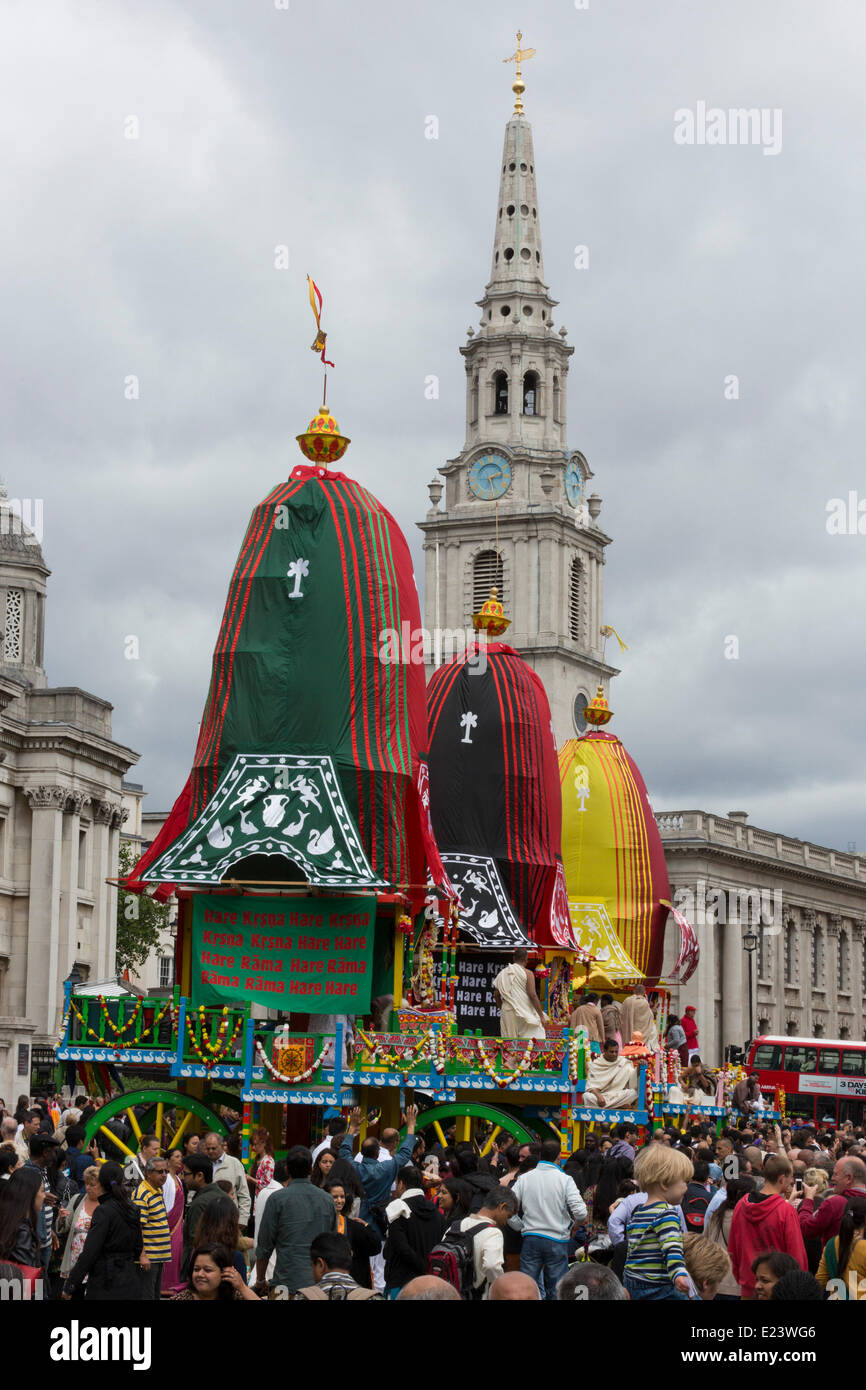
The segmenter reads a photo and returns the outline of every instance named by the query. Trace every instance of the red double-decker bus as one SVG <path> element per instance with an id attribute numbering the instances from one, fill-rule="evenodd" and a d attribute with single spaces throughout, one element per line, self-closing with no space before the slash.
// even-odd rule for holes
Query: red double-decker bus
<path id="1" fill-rule="evenodd" d="M 866 1042 L 767 1035 L 753 1040 L 748 1054 L 747 1071 L 757 1073 L 762 1090 L 768 1093 L 781 1087 L 785 1092 L 786 1115 L 792 1123 L 798 1120 L 837 1125 L 847 1120 L 857 1124 L 863 1123 L 866 1109 Z"/>

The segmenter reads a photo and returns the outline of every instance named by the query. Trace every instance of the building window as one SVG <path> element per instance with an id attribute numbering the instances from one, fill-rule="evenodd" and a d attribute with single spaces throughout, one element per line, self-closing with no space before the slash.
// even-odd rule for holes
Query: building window
<path id="1" fill-rule="evenodd" d="M 821 928 L 816 925 L 813 932 L 812 949 L 812 987 L 816 989 L 821 988 L 821 977 L 823 958 L 823 940 Z"/>
<path id="2" fill-rule="evenodd" d="M 757 924 L 756 931 L 758 940 L 757 949 L 757 972 L 758 978 L 766 978 L 768 965 L 766 947 L 765 927 L 762 921 Z"/>
<path id="3" fill-rule="evenodd" d="M 579 558 L 575 556 L 571 558 L 570 569 L 569 598 L 569 634 L 572 640 L 580 642 L 582 635 L 581 607 L 582 589 L 582 566 Z"/>
<path id="4" fill-rule="evenodd" d="M 573 720 L 575 729 L 578 734 L 582 736 L 586 731 L 588 726 L 585 717 L 585 711 L 589 702 L 585 693 L 581 692 L 575 698 L 573 706 Z"/>
<path id="5" fill-rule="evenodd" d="M 163 956 L 159 958 L 159 989 L 168 989 L 172 987 L 174 982 L 174 960 L 172 956 Z"/>
<path id="6" fill-rule="evenodd" d="M 496 587 L 500 601 L 504 596 L 504 565 L 501 555 L 494 550 L 483 550 L 475 557 L 473 571 L 473 601 L 472 612 L 477 613 L 483 604 L 490 596 L 491 587 Z"/>
<path id="7" fill-rule="evenodd" d="M 78 875 L 77 882 L 79 888 L 85 888 L 87 881 L 87 831 L 80 828 L 78 840 Z"/>
<path id="8" fill-rule="evenodd" d="M 6 594 L 4 637 L 4 661 L 19 663 L 22 659 L 23 592 L 20 588 L 9 588 Z"/>
<path id="9" fill-rule="evenodd" d="M 787 985 L 794 985 L 796 978 L 796 929 L 793 922 L 788 922 L 786 929 L 785 946 L 785 980 Z"/>
<path id="10" fill-rule="evenodd" d="M 850 970 L 849 965 L 849 944 L 847 932 L 842 930 L 838 939 L 838 990 L 847 992 L 849 987 Z"/>
<path id="11" fill-rule="evenodd" d="M 537 373 L 531 371 L 524 374 L 523 385 L 523 413 L 528 416 L 534 416 L 538 414 L 539 400 L 539 379 Z"/>
<path id="12" fill-rule="evenodd" d="M 494 376 L 493 384 L 494 390 L 494 413 L 498 415 L 507 415 L 509 410 L 508 389 L 508 377 L 504 371 L 497 371 Z"/>

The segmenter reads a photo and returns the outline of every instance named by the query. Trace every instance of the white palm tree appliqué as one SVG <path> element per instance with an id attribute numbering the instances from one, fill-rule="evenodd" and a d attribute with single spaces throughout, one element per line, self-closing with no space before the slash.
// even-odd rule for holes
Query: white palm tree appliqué
<path id="1" fill-rule="evenodd" d="M 460 725 L 465 731 L 464 736 L 461 742 L 465 744 L 472 744 L 471 732 L 477 725 L 477 715 L 470 711 L 467 711 L 460 716 Z"/>
<path id="2" fill-rule="evenodd" d="M 288 597 L 292 599 L 303 598 L 303 594 L 300 587 L 301 581 L 309 575 L 309 561 L 303 558 L 299 558 L 290 562 L 287 572 L 287 577 L 294 580 L 294 587 L 289 592 Z"/>

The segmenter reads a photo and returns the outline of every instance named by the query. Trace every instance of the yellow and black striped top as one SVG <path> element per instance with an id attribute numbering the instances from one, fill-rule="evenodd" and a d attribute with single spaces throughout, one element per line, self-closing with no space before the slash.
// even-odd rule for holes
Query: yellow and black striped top
<path id="1" fill-rule="evenodd" d="M 136 1187 L 133 1197 L 133 1202 L 140 1212 L 144 1252 L 151 1261 L 168 1261 L 171 1257 L 171 1241 L 166 1208 L 161 1190 L 153 1187 L 144 1180 Z"/>

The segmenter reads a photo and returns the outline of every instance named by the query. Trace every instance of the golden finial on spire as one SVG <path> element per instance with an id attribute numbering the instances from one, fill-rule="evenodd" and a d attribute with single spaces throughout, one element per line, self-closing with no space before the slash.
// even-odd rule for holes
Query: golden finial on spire
<path id="1" fill-rule="evenodd" d="M 534 48 L 521 49 L 522 32 L 517 30 L 517 52 L 502 61 L 507 63 L 516 62 L 516 74 L 512 89 L 515 94 L 515 101 L 514 114 L 523 115 L 523 110 L 522 96 L 525 91 L 525 84 L 522 79 L 521 70 L 521 63 L 535 55 L 536 51 Z"/>

